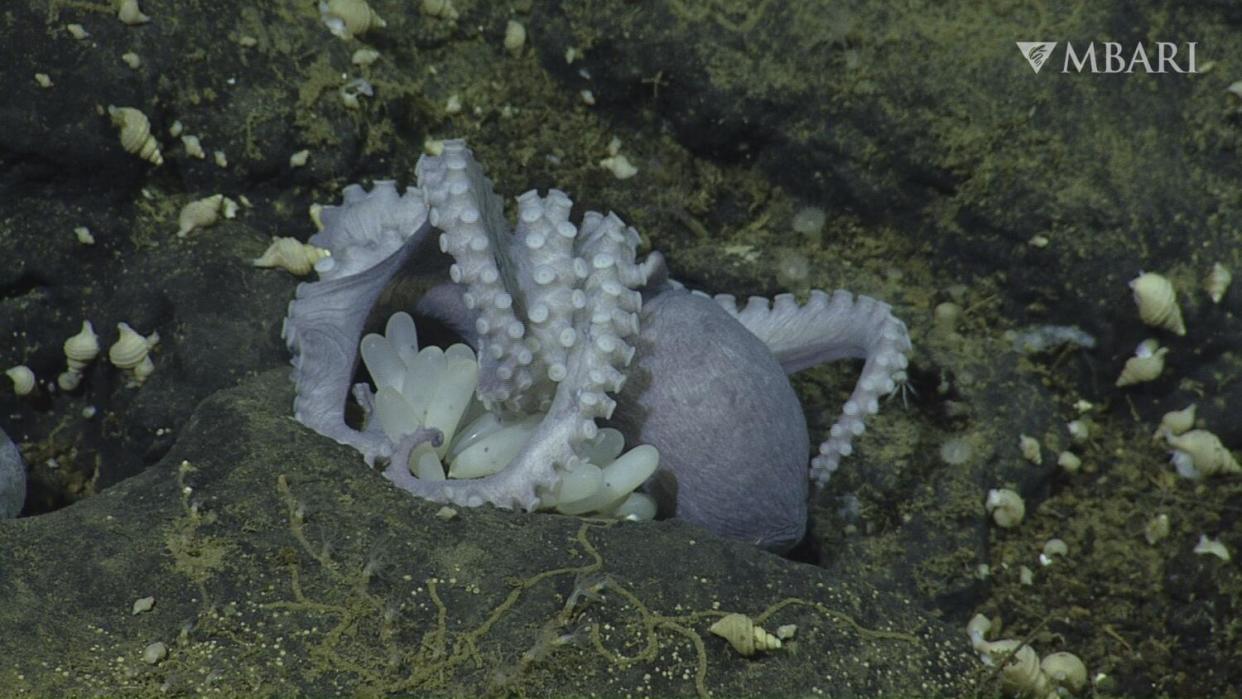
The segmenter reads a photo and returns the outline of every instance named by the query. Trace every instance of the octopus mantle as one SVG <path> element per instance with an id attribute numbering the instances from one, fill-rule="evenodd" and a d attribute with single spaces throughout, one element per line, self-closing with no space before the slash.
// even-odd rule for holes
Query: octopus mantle
<path id="1" fill-rule="evenodd" d="M 355 448 L 398 487 L 433 501 L 535 510 L 563 472 L 582 458 L 583 448 L 603 421 L 622 430 L 628 445 L 651 444 L 660 451 L 660 467 L 645 486 L 666 516 L 677 516 L 726 536 L 783 552 L 804 536 L 809 478 L 824 484 L 883 397 L 903 380 L 909 341 L 905 326 L 884 303 L 844 291 L 814 291 L 802 306 L 788 293 L 769 300 L 753 296 L 740 309 L 732 296 L 694 293 L 669 278 L 659 252 L 637 260 L 638 235 L 615 215 L 587 212 L 577 227 L 569 219 L 572 201 L 557 189 L 541 197 L 533 190 L 517 197 L 518 223 L 511 232 L 499 198 L 463 141 L 447 141 L 441 155 L 419 160 L 418 185 L 400 193 L 392 182 L 377 182 L 370 192 L 355 185 L 345 188 L 343 205 L 322 210 L 323 229 L 309 240 L 332 253 L 316 265 L 320 281 L 299 285 L 282 330 L 293 356 L 296 419 L 319 433 Z M 489 409 L 513 417 L 538 412 L 547 414 L 521 452 L 501 472 L 479 479 L 426 481 L 411 476 L 405 460 L 418 443 L 440 439 L 436 430 L 422 430 L 395 443 L 373 426 L 358 431 L 344 422 L 366 316 L 397 271 L 436 281 L 411 310 L 416 318 L 433 319 L 456 331 L 479 355 L 479 397 Z M 807 468 L 810 447 L 803 413 L 786 375 L 838 358 L 865 358 L 862 374 L 836 423 Z M 366 410 L 375 400 L 368 384 L 356 384 L 352 394 Z"/>

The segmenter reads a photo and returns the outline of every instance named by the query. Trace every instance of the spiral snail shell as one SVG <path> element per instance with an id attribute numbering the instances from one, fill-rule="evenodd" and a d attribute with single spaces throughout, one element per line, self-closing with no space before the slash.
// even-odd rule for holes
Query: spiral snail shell
<path id="1" fill-rule="evenodd" d="M 1115 384 L 1118 388 L 1154 380 L 1162 374 L 1164 367 L 1164 357 L 1168 352 L 1168 348 L 1160 347 L 1155 340 L 1148 339 L 1140 343 L 1134 356 L 1127 360 Z"/>
<path id="2" fill-rule="evenodd" d="M 1129 283 L 1142 320 L 1148 326 L 1164 328 L 1180 336 L 1186 335 L 1186 328 L 1176 298 L 1176 294 L 1170 281 L 1163 276 L 1155 273 L 1144 273 Z"/>
<path id="3" fill-rule="evenodd" d="M 1043 657 L 1040 663 L 1040 668 L 1056 686 L 1065 688 L 1073 695 L 1077 695 L 1086 685 L 1088 680 L 1086 667 L 1082 660 L 1072 653 L 1061 651 L 1052 653 Z"/>
<path id="4" fill-rule="evenodd" d="M 328 250 L 304 243 L 292 237 L 274 237 L 271 244 L 261 257 L 255 259 L 251 262 L 255 267 L 280 268 L 298 276 L 308 275 L 317 261 L 331 255 Z"/>
<path id="5" fill-rule="evenodd" d="M 147 117 L 140 110 L 130 107 L 118 107 L 109 105 L 108 111 L 113 124 L 119 128 L 121 144 L 126 151 L 152 163 L 157 166 L 161 165 L 163 161 L 158 142 L 151 134 L 150 123 Z"/>
<path id="6" fill-rule="evenodd" d="M 1190 478 L 1213 475 L 1219 473 L 1242 473 L 1242 468 L 1216 435 L 1206 430 L 1192 430 L 1179 435 L 1169 435 L 1166 441 L 1173 450 L 1173 462 L 1180 475 Z"/>
<path id="7" fill-rule="evenodd" d="M 140 8 L 137 0 L 119 0 L 115 3 L 117 8 L 117 17 L 124 23 L 132 26 L 146 23 L 150 21 L 150 17 L 143 13 Z"/>
<path id="8" fill-rule="evenodd" d="M 1025 504 L 1023 498 L 1014 490 L 1001 488 L 989 490 L 985 503 L 985 508 L 992 516 L 994 523 L 1003 528 L 1012 528 L 1018 526 L 1023 520 L 1025 513 Z"/>
<path id="9" fill-rule="evenodd" d="M 781 640 L 761 627 L 754 624 L 753 619 L 743 614 L 733 613 L 725 616 L 712 625 L 709 629 L 713 634 L 723 638 L 738 652 L 744 656 L 751 656 L 757 652 L 778 649 L 782 647 Z"/>
<path id="10" fill-rule="evenodd" d="M 134 330 L 125 322 L 117 324 L 119 339 L 109 348 L 109 360 L 114 365 L 129 372 L 131 376 L 131 385 L 141 385 L 154 370 L 154 365 L 149 356 L 149 352 L 159 341 L 158 331 L 145 338 Z"/>
<path id="11" fill-rule="evenodd" d="M 188 233 L 197 228 L 205 228 L 215 224 L 218 220 L 226 198 L 221 193 L 205 198 L 189 202 L 179 212 L 178 222 L 179 226 L 177 236 L 184 238 Z"/>
<path id="12" fill-rule="evenodd" d="M 1001 686 L 1008 692 L 1022 696 L 1039 697 L 1056 696 L 1052 683 L 1040 666 L 1040 658 L 1033 648 L 1017 640 L 1007 639 L 987 643 L 983 651 L 986 664 L 992 665 L 1004 659 L 1005 664 L 1001 671 Z"/>
<path id="13" fill-rule="evenodd" d="M 319 7 L 322 19 L 332 34 L 346 40 L 364 34 L 372 28 L 383 28 L 387 23 L 363 0 L 327 0 L 319 3 Z"/>
<path id="14" fill-rule="evenodd" d="M 1223 298 L 1232 280 L 1232 275 L 1229 269 L 1219 262 L 1214 264 L 1204 281 L 1204 287 L 1213 303 L 1219 304 Z"/>
<path id="15" fill-rule="evenodd" d="M 35 376 L 32 370 L 28 367 L 24 365 L 18 365 L 8 369 L 5 373 L 10 379 L 13 384 L 15 394 L 19 396 L 24 396 L 29 394 L 33 391 L 35 384 Z"/>
<path id="16" fill-rule="evenodd" d="M 1153 438 L 1158 439 L 1181 434 L 1186 432 L 1192 428 L 1195 420 L 1196 404 L 1192 404 L 1181 410 L 1168 412 L 1163 415 L 1158 430 L 1153 434 Z"/>
<path id="17" fill-rule="evenodd" d="M 79 372 L 90 362 L 98 356 L 100 349 L 97 336 L 90 321 L 83 321 L 81 332 L 67 339 L 63 344 L 63 349 L 66 356 L 68 367 L 71 371 Z"/>

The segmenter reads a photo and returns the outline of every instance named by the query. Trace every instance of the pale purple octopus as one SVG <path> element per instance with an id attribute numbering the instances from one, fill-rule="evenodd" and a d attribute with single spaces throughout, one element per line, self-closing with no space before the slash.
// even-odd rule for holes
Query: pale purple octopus
<path id="1" fill-rule="evenodd" d="M 293 355 L 296 419 L 320 433 L 355 448 L 397 486 L 433 501 L 536 510 L 566 469 L 583 460 L 584 445 L 595 436 L 598 419 L 621 430 L 628 444 L 649 444 L 660 450 L 659 468 L 645 485 L 662 512 L 702 526 L 718 534 L 783 553 L 804 537 L 807 521 L 808 475 L 823 486 L 884 396 L 904 381 L 909 341 L 905 326 L 884 303 L 844 291 L 814 292 L 803 306 L 787 293 L 770 301 L 754 296 L 739 310 L 731 296 L 691 292 L 669 277 L 658 251 L 637 262 L 638 235 L 615 216 L 588 212 L 578 227 L 569 222 L 571 200 L 557 189 L 540 198 L 534 190 L 517 197 L 518 223 L 510 233 L 501 201 L 463 141 L 446 141 L 441 155 L 420 159 L 417 185 L 400 194 L 392 182 L 377 182 L 370 193 L 355 185 L 344 189 L 344 205 L 322 210 L 323 229 L 310 240 L 332 253 L 317 265 L 320 281 L 298 285 L 283 331 Z M 503 416 L 547 412 L 531 438 L 502 471 L 483 478 L 433 481 L 413 477 L 407 464 L 411 449 L 440 435 L 424 429 L 393 442 L 379 428 L 352 429 L 344 418 L 367 314 L 398 270 L 441 280 L 417 301 L 414 316 L 445 323 L 479 354 L 478 399 Z M 807 468 L 810 445 L 803 411 L 786 375 L 839 358 L 865 358 L 861 377 L 829 436 Z M 367 384 L 356 384 L 352 393 L 365 410 L 376 400 Z"/>

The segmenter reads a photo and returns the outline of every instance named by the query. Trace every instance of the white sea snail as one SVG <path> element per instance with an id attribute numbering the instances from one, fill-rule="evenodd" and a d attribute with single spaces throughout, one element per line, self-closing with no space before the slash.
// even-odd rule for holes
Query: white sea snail
<path id="1" fill-rule="evenodd" d="M 82 378 L 82 370 L 99 355 L 100 349 L 97 336 L 90 321 L 83 321 L 82 328 L 79 333 L 67 339 L 63 344 L 63 350 L 66 356 L 67 370 L 58 376 L 57 383 L 60 388 L 65 391 L 71 391 L 77 388 Z"/>
<path id="2" fill-rule="evenodd" d="M 1232 275 L 1230 270 L 1218 262 L 1213 267 L 1204 280 L 1204 287 L 1210 298 L 1213 302 L 1219 304 L 1223 298 L 1232 280 Z"/>
<path id="3" fill-rule="evenodd" d="M 147 117 L 140 110 L 130 107 L 118 107 L 110 105 L 107 109 L 113 123 L 120 131 L 120 139 L 123 147 L 126 151 L 152 163 L 157 166 L 161 165 L 163 161 L 158 142 L 151 134 L 150 123 Z"/>
<path id="4" fill-rule="evenodd" d="M 988 492 L 985 506 L 996 524 L 1003 528 L 1013 528 L 1022 522 L 1025 512 L 1025 505 L 1021 496 L 1015 491 L 1008 489 L 993 489 Z"/>
<path id="5" fill-rule="evenodd" d="M 1115 384 L 1118 388 L 1154 380 L 1162 374 L 1165 362 L 1164 357 L 1168 352 L 1168 348 L 1160 347 L 1154 339 L 1148 339 L 1139 344 L 1133 357 L 1128 358 Z"/>
<path id="6" fill-rule="evenodd" d="M 9 377 L 13 384 L 15 394 L 19 396 L 24 396 L 29 394 L 33 391 L 36 382 L 36 378 L 32 370 L 28 367 L 24 365 L 18 365 L 8 369 L 5 373 Z"/>
<path id="7" fill-rule="evenodd" d="M 364 34 L 372 28 L 382 28 L 388 25 L 364 0 L 327 0 L 319 3 L 321 18 L 332 34 L 346 40 Z"/>
<path id="8" fill-rule="evenodd" d="M 1242 473 L 1242 468 L 1216 435 L 1206 430 L 1192 430 L 1179 435 L 1168 435 L 1165 440 L 1173 450 L 1172 462 L 1181 477 L 1192 479 L 1222 473 Z"/>
<path id="9" fill-rule="evenodd" d="M 158 331 L 144 338 L 126 323 L 122 322 L 117 325 L 119 339 L 109 348 L 109 360 L 113 365 L 130 373 L 132 385 L 141 385 L 154 370 L 154 365 L 149 356 L 150 351 L 159 341 Z"/>
<path id="10" fill-rule="evenodd" d="M 1144 273 L 1129 283 L 1142 320 L 1149 326 L 1163 328 L 1183 337 L 1186 333 L 1186 328 L 1176 298 L 1176 294 L 1170 281 L 1163 276 L 1155 273 Z"/>
<path id="11" fill-rule="evenodd" d="M 79 333 L 67 339 L 63 344 L 63 350 L 66 356 L 68 368 L 75 371 L 81 371 L 87 364 L 98 356 L 100 349 L 97 336 L 90 321 L 83 321 L 81 329 Z"/>
<path id="12" fill-rule="evenodd" d="M 117 17 L 124 23 L 131 26 L 143 24 L 150 21 L 150 17 L 142 12 L 140 8 L 137 0 L 118 0 L 114 3 L 117 9 Z"/>
<path id="13" fill-rule="evenodd" d="M 1153 439 L 1166 438 L 1170 436 L 1179 435 L 1188 431 L 1194 426 L 1196 408 L 1196 404 L 1192 404 L 1181 410 L 1168 412 L 1163 415 L 1159 427 L 1153 435 Z"/>
<path id="14" fill-rule="evenodd" d="M 738 653 L 744 656 L 750 656 L 758 652 L 778 649 L 782 647 L 782 643 L 780 639 L 754 623 L 750 617 L 739 613 L 733 613 L 725 616 L 713 624 L 709 629 L 713 634 L 725 639 Z"/>
<path id="15" fill-rule="evenodd" d="M 261 257 L 252 260 L 252 264 L 257 267 L 272 268 L 280 268 L 298 276 L 303 276 L 310 273 L 318 261 L 330 256 L 330 252 L 326 249 L 302 242 L 292 237 L 274 237 L 271 244 Z"/>
<path id="16" fill-rule="evenodd" d="M 190 202 L 183 206 L 179 214 L 178 221 L 179 227 L 177 237 L 186 237 L 191 230 L 209 227 L 218 221 L 224 198 L 221 193 Z"/>

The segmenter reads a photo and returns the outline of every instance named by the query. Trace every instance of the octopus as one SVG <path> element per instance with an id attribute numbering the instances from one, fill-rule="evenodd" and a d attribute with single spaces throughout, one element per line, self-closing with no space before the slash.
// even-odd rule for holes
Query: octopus
<path id="1" fill-rule="evenodd" d="M 345 187 L 342 205 L 322 209 L 322 228 L 309 241 L 331 253 L 316 264 L 318 281 L 299 284 L 282 329 L 293 358 L 294 418 L 324 436 L 354 448 L 397 487 L 434 502 L 528 510 L 549 509 L 580 481 L 601 482 L 591 461 L 643 462 L 635 454 L 659 456 L 642 475 L 641 488 L 657 516 L 680 518 L 724 537 L 785 553 L 805 536 L 811 485 L 824 486 L 885 396 L 903 386 L 910 344 L 906 328 L 885 303 L 846 291 L 813 291 L 803 304 L 790 293 L 738 303 L 732 295 L 695 292 L 672 278 L 659 251 L 638 257 L 639 236 L 613 213 L 586 212 L 577 225 L 570 221 L 571 199 L 559 190 L 517 196 L 516 226 L 510 227 L 500 198 L 463 141 L 445 141 L 442 153 L 419 160 L 416 185 L 400 191 L 391 180 Z M 523 424 L 520 439 L 495 467 L 481 477 L 445 478 L 439 461 L 460 451 L 443 427 L 416 422 L 403 428 L 381 418 L 383 406 L 427 405 L 428 367 L 452 365 L 472 394 L 469 407 L 456 398 L 449 412 L 496 430 Z M 813 455 L 803 409 L 787 377 L 812 366 L 844 358 L 863 358 L 862 373 L 827 438 Z M 369 313 L 398 272 L 427 281 L 413 308 L 390 319 L 387 334 L 363 336 Z M 461 342 L 419 369 L 391 358 L 414 359 L 419 324 L 448 328 Z M 360 428 L 346 423 L 346 405 L 351 394 L 367 417 Z M 377 384 L 353 382 L 361 356 Z"/>

